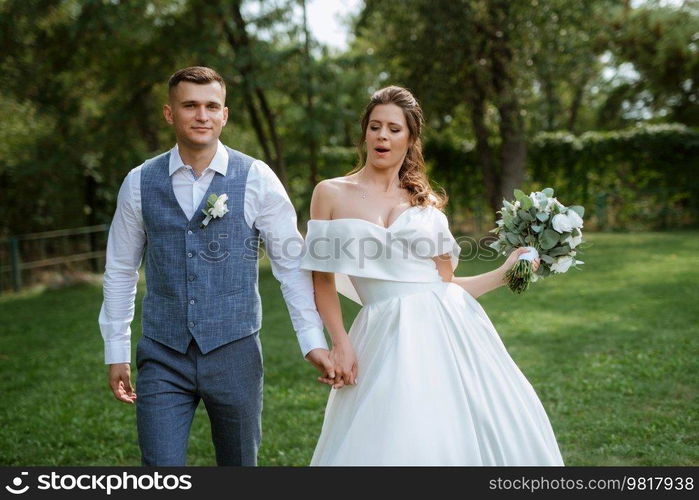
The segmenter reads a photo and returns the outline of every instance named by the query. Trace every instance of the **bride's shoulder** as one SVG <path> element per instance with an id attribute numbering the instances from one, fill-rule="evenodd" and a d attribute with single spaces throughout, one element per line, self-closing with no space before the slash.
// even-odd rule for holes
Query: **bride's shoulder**
<path id="1" fill-rule="evenodd" d="M 430 213 L 440 216 L 446 217 L 444 211 L 443 202 L 438 197 L 433 194 L 429 194 L 425 207 L 429 209 Z"/>
<path id="2" fill-rule="evenodd" d="M 352 176 L 344 176 L 340 177 L 330 178 L 321 181 L 315 186 L 312 197 L 312 206 L 314 202 L 325 205 L 329 205 L 330 209 L 339 200 L 350 193 L 351 189 L 356 189 L 356 182 Z"/>
<path id="3" fill-rule="evenodd" d="M 428 198 L 428 202 L 425 206 L 425 213 L 428 220 L 429 220 L 433 227 L 440 231 L 445 231 L 449 230 L 449 220 L 444 210 L 444 205 L 442 201 L 435 196 L 430 194 Z"/>
<path id="4" fill-rule="evenodd" d="M 351 182 L 348 177 L 337 177 L 326 179 L 319 182 L 314 188 L 311 201 L 311 219 L 331 219 L 333 209 L 339 199 L 345 195 L 351 187 Z"/>
<path id="5" fill-rule="evenodd" d="M 318 190 L 319 189 L 325 192 L 341 191 L 351 189 L 356 187 L 356 181 L 354 175 L 347 176 L 343 176 L 326 179 L 321 181 L 316 185 L 315 189 Z"/>

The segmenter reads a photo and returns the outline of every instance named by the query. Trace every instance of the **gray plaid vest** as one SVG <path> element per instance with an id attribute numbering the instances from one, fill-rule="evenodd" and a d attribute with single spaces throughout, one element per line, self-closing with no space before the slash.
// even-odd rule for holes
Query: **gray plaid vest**
<path id="1" fill-rule="evenodd" d="M 175 196 L 169 171 L 169 152 L 146 161 L 141 170 L 141 190 L 142 210 L 146 236 L 145 267 L 147 292 L 143 299 L 142 316 L 143 335 L 185 354 L 193 337 L 203 354 L 220 346 L 258 331 L 261 326 L 261 306 L 258 288 L 258 256 L 259 234 L 256 228 L 249 228 L 244 218 L 244 199 L 247 176 L 254 159 L 228 147 L 229 161 L 226 176 L 215 173 L 208 190 L 191 220 L 187 219 Z M 213 193 L 219 195 L 227 192 L 229 212 L 220 218 L 211 219 L 206 228 L 200 229 L 208 196 Z"/>

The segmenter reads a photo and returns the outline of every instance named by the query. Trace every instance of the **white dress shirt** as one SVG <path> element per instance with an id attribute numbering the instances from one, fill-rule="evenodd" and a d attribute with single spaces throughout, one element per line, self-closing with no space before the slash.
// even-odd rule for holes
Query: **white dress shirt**
<path id="1" fill-rule="evenodd" d="M 248 226 L 257 228 L 270 258 L 273 275 L 279 282 L 303 355 L 316 348 L 327 348 L 322 322 L 315 305 L 311 273 L 299 268 L 303 240 L 296 227 L 296 213 L 283 186 L 270 167 L 258 159 L 251 166 L 247 180 L 244 203 L 244 216 Z M 119 191 L 116 211 L 109 231 L 103 287 L 104 298 L 99 317 L 99 324 L 105 344 L 105 364 L 131 362 L 130 325 L 134 315 L 138 276 L 146 241 L 141 205 L 141 165 L 128 173 Z M 216 154 L 201 176 L 196 179 L 192 167 L 183 163 L 176 145 L 171 151 L 169 162 L 169 172 L 177 201 L 189 219 L 194 215 L 216 172 L 226 175 L 228 165 L 228 152 L 219 140 Z"/>

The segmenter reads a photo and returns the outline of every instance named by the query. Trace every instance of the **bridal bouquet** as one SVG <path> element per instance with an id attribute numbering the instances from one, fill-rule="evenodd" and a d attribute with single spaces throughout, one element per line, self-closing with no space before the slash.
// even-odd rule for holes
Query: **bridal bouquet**
<path id="1" fill-rule="evenodd" d="M 514 189 L 515 201 L 511 202 L 503 199 L 503 207 L 498 212 L 502 217 L 496 221 L 497 227 L 489 232 L 498 234 L 498 240 L 488 245 L 499 253 L 507 256 L 517 247 L 527 247 L 530 251 L 520 256 L 518 261 L 505 275 L 508 287 L 515 293 L 524 293 L 531 283 L 555 273 L 565 273 L 572 267 L 577 269 L 583 262 L 575 259 L 577 253 L 583 253 L 578 247 L 584 241 L 582 235 L 584 209 L 581 205 L 566 207 L 553 197 L 553 188 L 547 188 L 542 191 L 533 192 L 528 196 L 519 190 Z M 542 260 L 536 272 L 532 272 L 532 262 L 538 257 Z"/>

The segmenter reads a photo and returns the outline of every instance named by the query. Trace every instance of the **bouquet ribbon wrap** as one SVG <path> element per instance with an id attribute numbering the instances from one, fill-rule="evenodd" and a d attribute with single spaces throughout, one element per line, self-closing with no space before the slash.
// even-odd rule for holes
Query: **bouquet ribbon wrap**
<path id="1" fill-rule="evenodd" d="M 529 250 L 528 252 L 524 253 L 518 257 L 518 260 L 527 260 L 531 262 L 532 262 L 539 257 L 539 253 L 535 247 L 527 246 L 528 247 L 523 247 Z"/>

